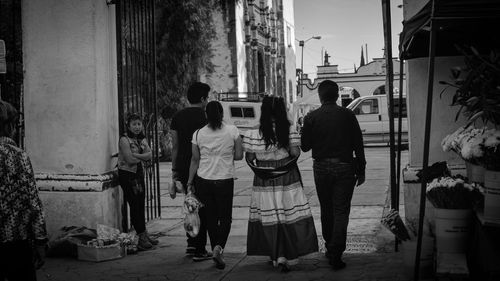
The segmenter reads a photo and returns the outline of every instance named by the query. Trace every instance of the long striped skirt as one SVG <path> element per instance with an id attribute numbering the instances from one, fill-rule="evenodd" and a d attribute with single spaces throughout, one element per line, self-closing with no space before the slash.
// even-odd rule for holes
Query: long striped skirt
<path id="1" fill-rule="evenodd" d="M 298 263 L 298 257 L 318 251 L 318 245 L 317 236 L 311 211 L 301 183 L 299 169 L 295 168 L 286 174 L 274 179 L 265 180 L 255 176 L 252 191 L 247 240 L 247 255 L 264 256 L 269 256 L 275 266 L 281 263 L 293 265 Z M 276 161 L 257 161 L 258 166 L 265 167 L 280 167 L 290 159 L 284 159 Z"/>

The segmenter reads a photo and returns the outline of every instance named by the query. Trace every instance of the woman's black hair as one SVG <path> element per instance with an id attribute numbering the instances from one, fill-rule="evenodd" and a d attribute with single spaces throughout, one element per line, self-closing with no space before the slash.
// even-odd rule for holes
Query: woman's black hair
<path id="1" fill-rule="evenodd" d="M 206 106 L 205 110 L 206 112 L 207 117 L 208 125 L 212 130 L 220 129 L 222 125 L 223 115 L 223 108 L 220 102 L 216 101 L 210 101 Z"/>
<path id="2" fill-rule="evenodd" d="M 143 122 L 143 120 L 139 114 L 135 113 L 131 113 L 127 115 L 126 124 L 126 133 L 128 137 L 136 138 L 139 140 L 141 140 L 145 138 L 144 132 L 144 128 L 143 126 L 143 131 L 138 134 L 134 134 L 129 128 L 132 121 L 138 120 L 142 122 Z"/>
<path id="3" fill-rule="evenodd" d="M 265 96 L 262 102 L 260 121 L 260 132 L 266 144 L 266 150 L 269 146 L 277 144 L 278 148 L 288 148 L 289 144 L 290 121 L 288 120 L 286 106 L 283 98 L 276 96 Z"/>

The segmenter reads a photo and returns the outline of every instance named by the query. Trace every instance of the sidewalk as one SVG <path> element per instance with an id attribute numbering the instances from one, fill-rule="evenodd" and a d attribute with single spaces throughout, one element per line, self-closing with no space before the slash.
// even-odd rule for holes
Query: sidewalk
<path id="1" fill-rule="evenodd" d="M 388 148 L 367 148 L 367 181 L 363 186 L 356 188 L 353 198 L 348 233 L 348 243 L 345 257 L 346 269 L 337 272 L 333 271 L 322 253 L 315 253 L 302 258 L 297 269 L 288 273 L 283 273 L 267 264 L 267 257 L 246 257 L 246 236 L 250 190 L 253 174 L 242 160 L 237 163 L 232 229 L 225 251 L 227 267 L 223 270 L 216 270 L 212 261 L 196 262 L 185 256 L 186 237 L 183 229 L 182 208 L 183 196 L 179 196 L 174 200 L 170 199 L 166 187 L 170 179 L 170 163 L 161 163 L 160 173 L 161 177 L 162 213 L 161 218 L 148 223 L 149 232 L 162 234 L 159 245 L 153 250 L 139 253 L 117 260 L 98 263 L 85 262 L 71 259 L 47 259 L 46 265 L 37 273 L 39 280 L 158 280 L 333 280 L 411 280 L 411 271 L 403 267 L 403 256 L 401 252 L 395 253 L 393 236 L 379 224 L 386 199 L 389 177 Z M 315 221 L 317 233 L 321 235 L 321 225 L 319 219 L 319 205 L 314 186 L 312 171 L 312 161 L 309 152 L 301 156 L 299 165 L 303 178 L 305 191 L 309 200 Z M 407 154 L 404 153 L 402 163 L 406 163 Z"/>

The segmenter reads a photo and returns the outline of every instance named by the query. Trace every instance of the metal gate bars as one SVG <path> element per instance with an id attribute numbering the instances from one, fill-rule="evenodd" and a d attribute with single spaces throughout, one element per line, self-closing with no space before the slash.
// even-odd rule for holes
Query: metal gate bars
<path id="1" fill-rule="evenodd" d="M 126 131 L 124 122 L 128 113 L 137 113 L 143 116 L 143 120 L 146 136 L 152 150 L 153 156 L 152 161 L 144 165 L 146 188 L 146 219 L 149 220 L 161 216 L 159 176 L 159 143 L 157 123 L 157 109 L 155 43 L 154 11 L 155 7 L 154 0 L 116 0 L 116 12 L 118 79 L 118 94 L 120 129 L 120 135 Z"/>

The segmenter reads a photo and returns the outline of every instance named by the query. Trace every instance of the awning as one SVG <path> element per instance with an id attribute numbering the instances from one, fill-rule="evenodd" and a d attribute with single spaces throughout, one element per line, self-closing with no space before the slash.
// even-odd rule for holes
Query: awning
<path id="1" fill-rule="evenodd" d="M 481 52 L 488 52 L 492 49 L 496 48 L 500 48 L 500 36 L 498 36 L 500 29 L 500 1 L 496 0 L 435 0 L 429 2 L 414 16 L 403 23 L 404 27 L 400 39 L 400 58 L 404 59 L 408 59 L 428 56 L 429 36 L 429 25 L 432 18 L 438 25 L 437 33 L 436 56 L 449 56 L 460 55 L 454 44 L 465 46 L 473 46 Z"/>

